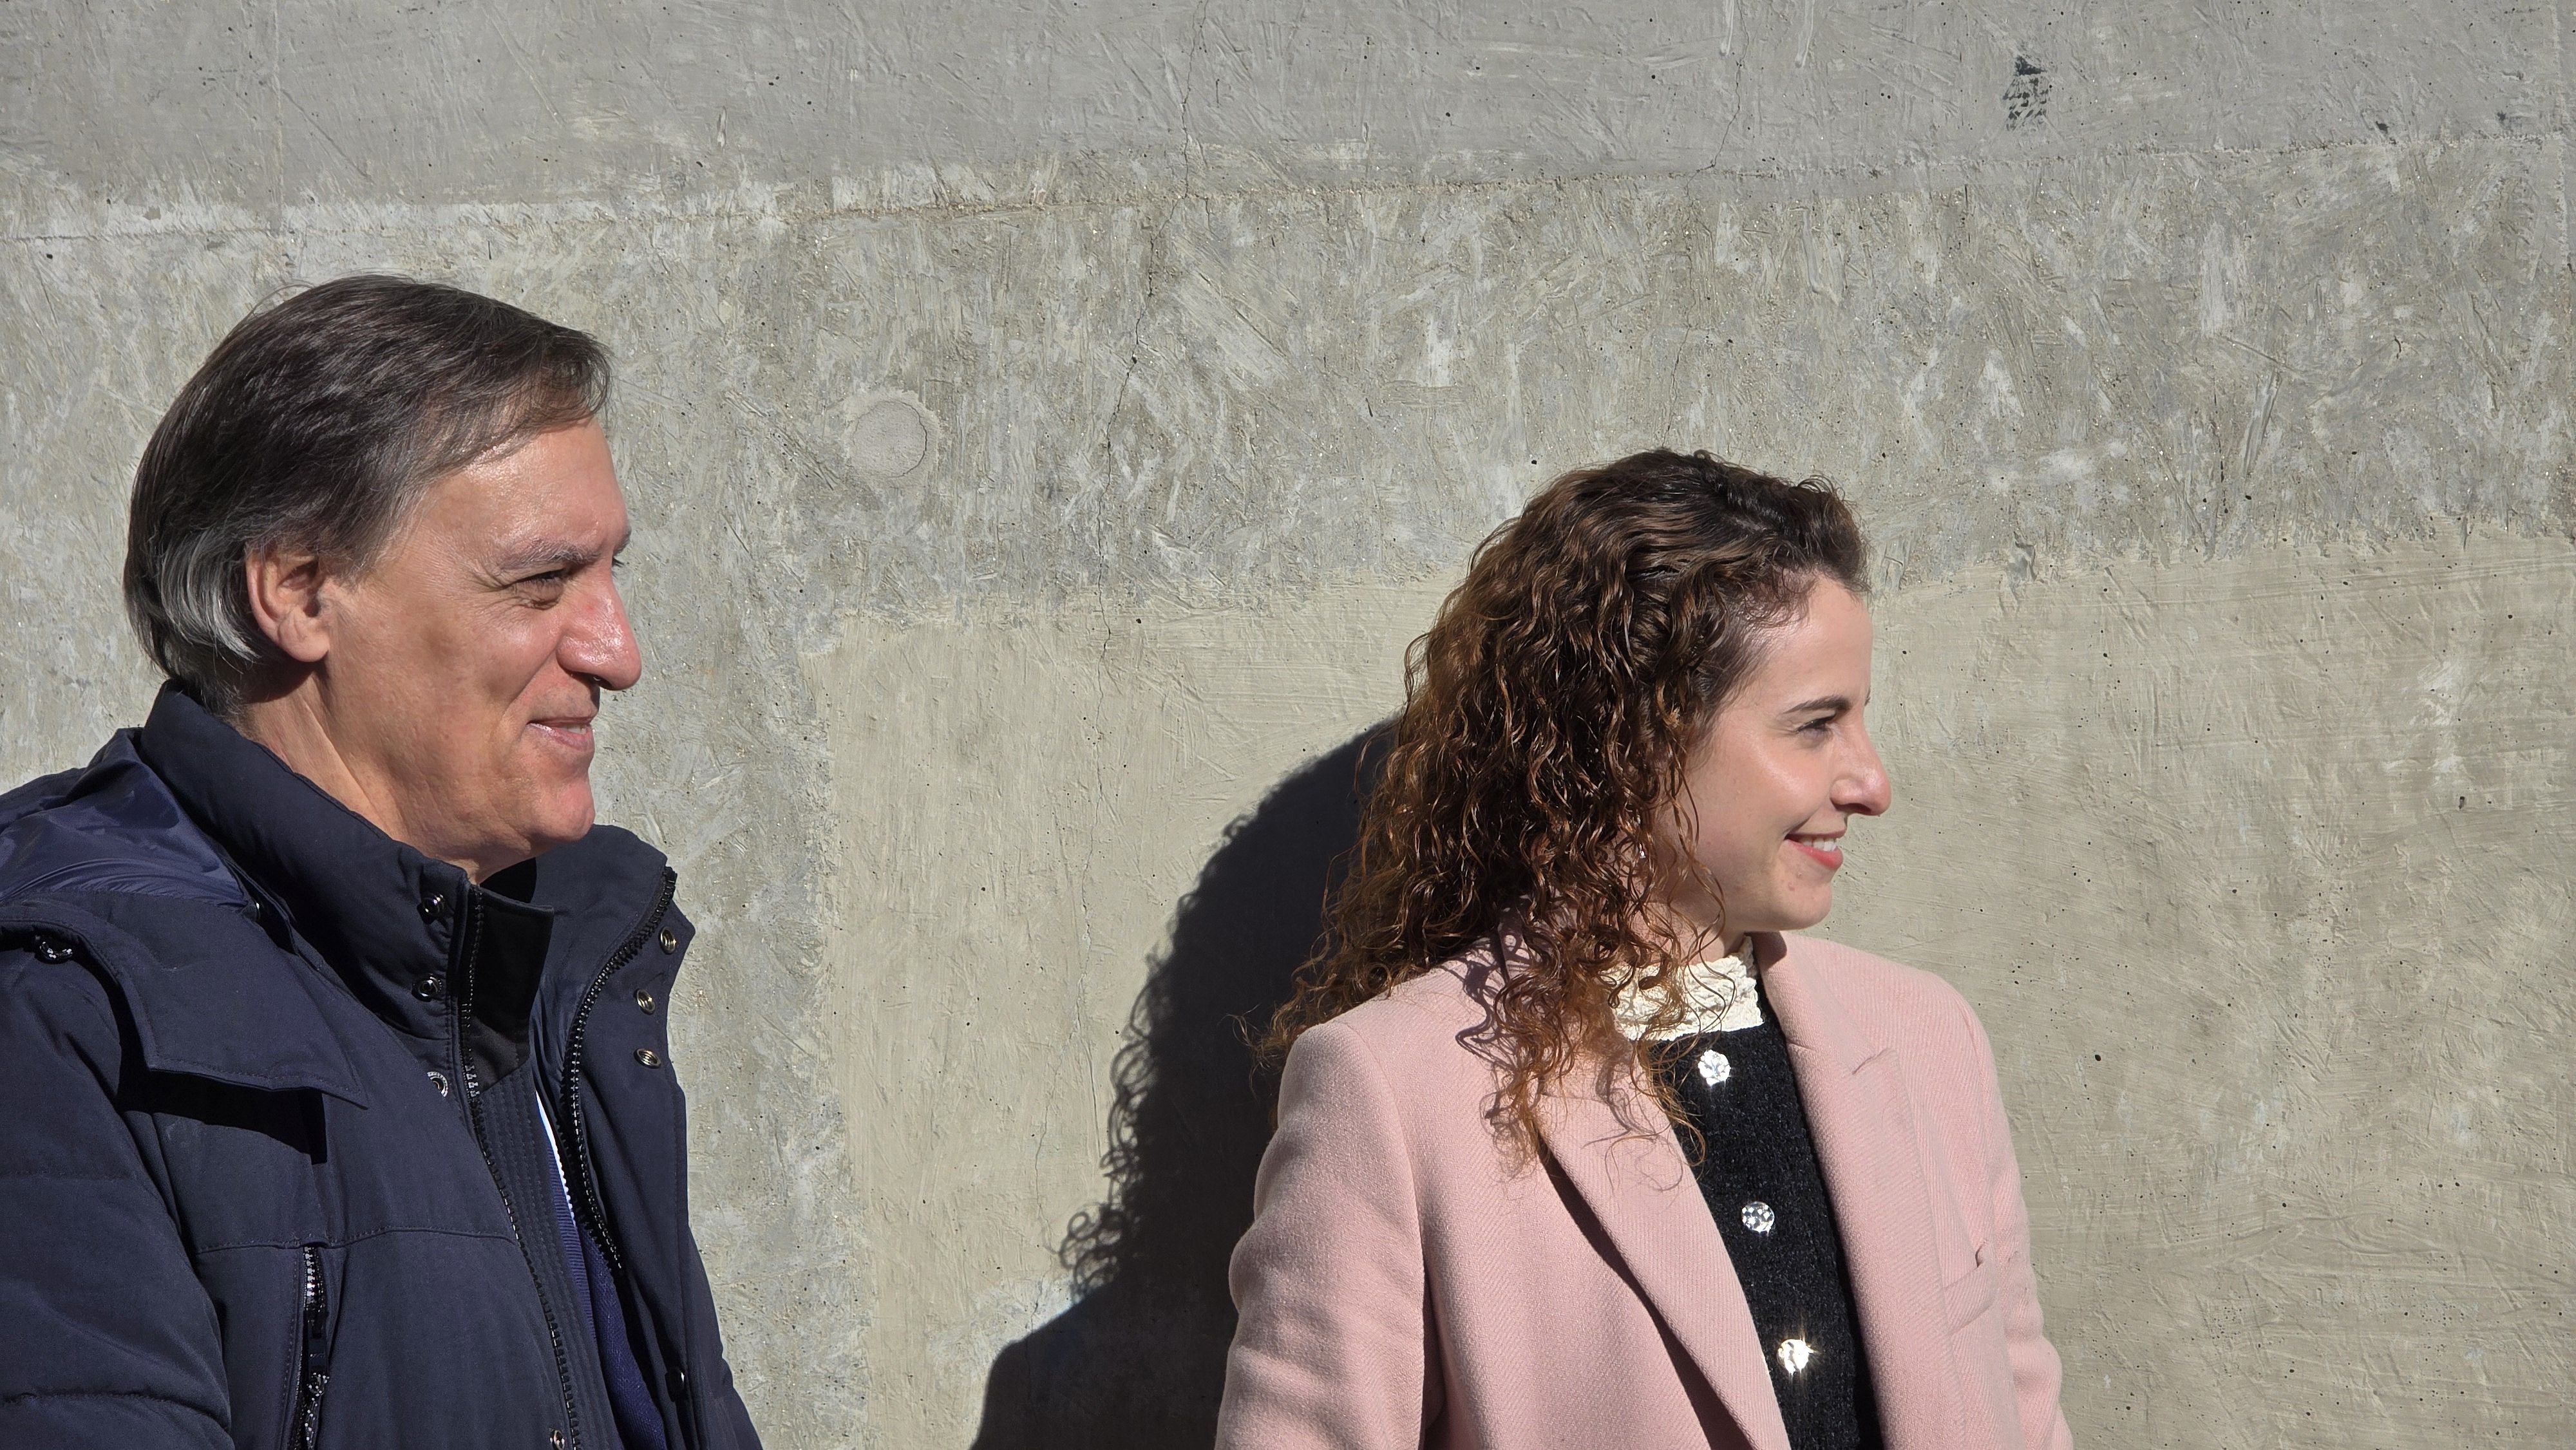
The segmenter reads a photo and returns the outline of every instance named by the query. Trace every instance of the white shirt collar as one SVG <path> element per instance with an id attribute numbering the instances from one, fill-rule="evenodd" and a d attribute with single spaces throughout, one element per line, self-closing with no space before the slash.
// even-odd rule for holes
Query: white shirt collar
<path id="1" fill-rule="evenodd" d="M 1682 969 L 1680 987 L 1686 1013 L 1678 1023 L 1653 1033 L 1653 1041 L 1706 1033 L 1734 1031 L 1762 1025 L 1764 1019 L 1754 981 L 1750 945 L 1744 953 L 1696 963 Z M 1645 1040 L 1658 1003 L 1633 983 L 1622 991 L 1615 1010 L 1621 1030 L 1633 1040 Z"/>

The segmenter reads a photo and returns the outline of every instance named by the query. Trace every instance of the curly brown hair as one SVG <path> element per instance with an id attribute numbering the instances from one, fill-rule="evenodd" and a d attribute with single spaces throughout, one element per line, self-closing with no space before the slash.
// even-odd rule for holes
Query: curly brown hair
<path id="1" fill-rule="evenodd" d="M 1268 1026 L 1263 1047 L 1276 1060 L 1303 1031 L 1458 957 L 1508 941 L 1503 970 L 1485 975 L 1487 1025 L 1470 1041 L 1496 1064 L 1503 1080 L 1489 1111 L 1498 1130 L 1534 1149 L 1539 1100 L 1587 1060 L 1608 1072 L 1634 1059 L 1613 1018 L 1618 993 L 1634 982 L 1658 1005 L 1655 1027 L 1679 1021 L 1678 971 L 1710 943 L 1658 908 L 1687 877 L 1716 897 L 1716 886 L 1666 832 L 1691 830 L 1683 781 L 1693 746 L 1761 657 L 1769 631 L 1800 616 L 1812 585 L 1826 578 L 1864 594 L 1867 547 L 1848 506 L 1825 480 L 1791 482 L 1698 453 L 1653 450 L 1559 477 L 1477 548 L 1466 577 L 1407 656 L 1407 693 L 1342 881 L 1329 904 L 1327 937 Z"/>

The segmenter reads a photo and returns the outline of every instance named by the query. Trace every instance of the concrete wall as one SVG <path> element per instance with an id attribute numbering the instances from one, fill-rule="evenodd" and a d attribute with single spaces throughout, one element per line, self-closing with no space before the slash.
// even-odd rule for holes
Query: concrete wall
<path id="1" fill-rule="evenodd" d="M 1264 1122 L 1227 1019 L 1275 1000 L 1312 927 L 1323 862 L 1349 833 L 1351 742 L 1399 701 L 1399 659 L 1475 541 L 1556 470 L 1666 441 L 1844 480 L 1881 548 L 1880 728 L 1900 804 L 1858 832 L 1835 935 L 1946 973 L 1991 1025 L 2028 1181 L 2043 1291 L 2082 1441 L 2149 1446 L 2562 1444 L 2573 1438 L 2571 1091 L 2571 460 L 2568 7 L 2383 0 L 2273 7 L 1746 0 L 1680 7 L 1333 0 L 977 4 L 13 3 L 0 10 L 0 756 L 10 779 L 75 761 L 149 698 L 113 594 L 129 469 L 164 403 L 226 325 L 281 283 L 379 267 L 456 279 L 600 332 L 624 368 L 612 429 L 640 527 L 630 584 L 651 673 L 606 721 L 608 808 L 674 853 L 705 943 L 674 1004 L 676 1051 L 694 1096 L 697 1218 L 746 1394 L 775 1446 L 1181 1445 L 1206 1434 L 1227 1321 L 1220 1280 Z"/>

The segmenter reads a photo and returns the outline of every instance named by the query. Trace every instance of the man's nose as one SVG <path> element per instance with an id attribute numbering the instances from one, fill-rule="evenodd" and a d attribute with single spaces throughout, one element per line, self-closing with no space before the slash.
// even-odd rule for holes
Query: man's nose
<path id="1" fill-rule="evenodd" d="M 559 661 L 569 673 L 595 680 L 604 690 L 621 691 L 632 687 L 641 678 L 642 660 L 621 595 L 613 580 L 607 581 L 595 597 L 585 603 L 582 613 L 566 631 L 559 647 Z"/>

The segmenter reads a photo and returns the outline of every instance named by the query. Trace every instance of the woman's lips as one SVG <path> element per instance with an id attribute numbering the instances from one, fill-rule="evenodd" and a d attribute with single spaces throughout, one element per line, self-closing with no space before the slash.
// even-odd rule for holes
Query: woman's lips
<path id="1" fill-rule="evenodd" d="M 1843 859 L 1839 838 L 1803 838 L 1789 837 L 1789 843 L 1813 861 L 1829 871 L 1838 869 Z"/>

